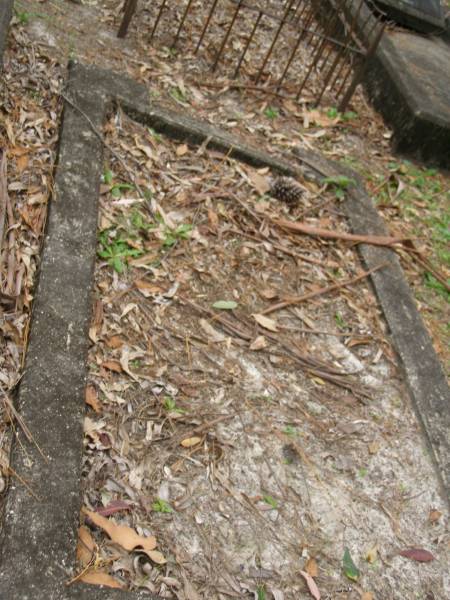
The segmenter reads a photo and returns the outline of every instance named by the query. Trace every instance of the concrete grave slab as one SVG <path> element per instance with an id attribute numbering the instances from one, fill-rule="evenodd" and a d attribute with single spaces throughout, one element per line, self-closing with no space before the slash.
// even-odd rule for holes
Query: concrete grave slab
<path id="1" fill-rule="evenodd" d="M 0 68 L 2 67 L 3 61 L 3 54 L 6 46 L 6 42 L 8 33 L 9 25 L 12 15 L 13 4 L 13 0 L 2 0 L 0 7 Z"/>
<path id="2" fill-rule="evenodd" d="M 32 490 L 33 495 L 16 479 L 12 480 L 6 504 L 4 529 L 0 554 L 1 597 L 10 600 L 58 600 L 147 599 L 153 597 L 145 592 L 126 592 L 76 584 L 68 587 L 64 584 L 75 574 L 76 535 L 80 506 L 80 478 L 88 333 L 91 310 L 91 292 L 96 245 L 97 203 L 102 165 L 102 124 L 112 101 L 118 103 L 129 116 L 167 135 L 196 143 L 204 142 L 243 161 L 293 175 L 307 173 L 318 178 L 348 171 L 314 153 L 299 150 L 296 157 L 281 158 L 250 148 L 222 131 L 194 119 L 151 106 L 146 88 L 111 72 L 75 64 L 71 69 L 62 126 L 54 196 L 51 207 L 33 316 L 32 329 L 25 370 L 18 397 L 19 408 L 43 454 L 19 433 L 20 443 L 14 445 L 11 467 Z M 449 493 L 450 451 L 450 394 L 441 368 L 394 253 L 388 250 L 361 245 L 361 253 L 368 267 L 387 259 L 389 267 L 372 275 L 372 280 L 391 331 L 392 338 L 402 363 L 414 406 L 425 433 L 444 492 Z M 384 225 L 359 182 L 344 205 L 354 232 L 384 234 Z"/>
<path id="3" fill-rule="evenodd" d="M 444 36 L 426 36 L 415 32 L 397 29 L 387 29 L 384 34 L 372 59 L 368 62 L 364 75 L 364 84 L 375 107 L 393 130 L 393 146 L 396 151 L 429 163 L 446 168 L 450 168 L 450 45 Z M 356 8 L 360 3 L 349 3 L 351 18 L 356 18 L 356 28 L 361 38 L 369 45 L 371 41 L 366 34 L 370 12 L 365 4 L 360 10 Z"/>

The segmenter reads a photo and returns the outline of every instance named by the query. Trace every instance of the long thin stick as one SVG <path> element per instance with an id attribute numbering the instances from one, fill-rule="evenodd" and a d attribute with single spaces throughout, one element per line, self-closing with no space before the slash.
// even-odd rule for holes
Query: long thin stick
<path id="1" fill-rule="evenodd" d="M 282 228 L 290 230 L 294 232 L 327 239 L 337 239 L 379 246 L 392 246 L 395 244 L 401 244 L 409 240 L 405 238 L 387 236 L 365 235 L 345 233 L 346 232 L 336 232 L 321 228 L 314 227 L 303 223 L 293 222 L 281 219 L 271 219 L 272 223 Z"/>
<path id="2" fill-rule="evenodd" d="M 386 261 L 361 274 L 345 281 L 334 284 L 308 293 L 301 296 L 291 298 L 273 305 L 264 310 L 259 313 L 264 315 L 269 314 L 275 311 L 292 305 L 297 304 L 315 297 L 329 293 L 343 287 L 347 287 L 366 277 L 372 273 L 380 269 L 388 264 Z"/>

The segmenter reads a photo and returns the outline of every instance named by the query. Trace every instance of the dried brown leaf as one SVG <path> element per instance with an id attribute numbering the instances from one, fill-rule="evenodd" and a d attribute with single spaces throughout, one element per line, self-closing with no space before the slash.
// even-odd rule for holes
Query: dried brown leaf
<path id="1" fill-rule="evenodd" d="M 100 413 L 102 410 L 101 404 L 98 398 L 97 389 L 92 385 L 90 384 L 86 386 L 85 395 L 85 401 L 96 413 Z"/>
<path id="2" fill-rule="evenodd" d="M 107 573 L 103 571 L 99 571 L 89 570 L 81 576 L 78 580 L 88 584 L 95 585 L 100 585 L 118 589 L 124 589 L 122 585 L 113 577 Z"/>
<path id="3" fill-rule="evenodd" d="M 267 339 L 264 336 L 260 335 L 262 336 L 257 336 L 251 343 L 249 346 L 250 349 L 255 351 L 263 349 L 267 347 L 268 345 Z"/>
<path id="4" fill-rule="evenodd" d="M 123 525 L 116 525 L 113 521 L 106 518 L 95 512 L 89 510 L 83 507 L 82 512 L 89 517 L 90 520 L 108 534 L 113 542 L 118 544 L 126 550 L 130 551 L 139 548 L 152 551 L 156 546 L 156 539 L 154 536 L 144 537 L 139 535 L 130 527 Z"/>
<path id="5" fill-rule="evenodd" d="M 109 370 L 119 373 L 123 371 L 121 364 L 117 361 L 111 360 L 110 361 L 106 361 L 102 363 L 102 367 Z"/>
<path id="6" fill-rule="evenodd" d="M 307 562 L 305 568 L 306 572 L 312 577 L 317 577 L 318 575 L 318 566 L 316 561 L 314 558 L 310 558 Z"/>
<path id="7" fill-rule="evenodd" d="M 261 196 L 266 193 L 270 190 L 270 186 L 269 177 L 262 175 L 256 171 L 249 171 L 249 178 L 252 185 Z"/>
<path id="8" fill-rule="evenodd" d="M 78 530 L 77 555 L 77 559 L 82 566 L 86 566 L 91 561 L 95 551 L 95 543 L 87 527 L 81 526 Z"/>
<path id="9" fill-rule="evenodd" d="M 316 583 L 310 574 L 304 571 L 300 571 L 301 575 L 303 576 L 305 580 L 311 595 L 315 600 L 319 600 L 321 599 L 321 595 Z"/>
<path id="10" fill-rule="evenodd" d="M 261 314 L 253 313 L 252 316 L 258 324 L 267 329 L 273 332 L 278 332 L 278 329 L 276 321 Z"/>

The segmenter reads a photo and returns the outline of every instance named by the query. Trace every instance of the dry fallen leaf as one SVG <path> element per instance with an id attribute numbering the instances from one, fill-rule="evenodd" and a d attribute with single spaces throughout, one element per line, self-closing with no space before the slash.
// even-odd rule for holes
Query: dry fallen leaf
<path id="1" fill-rule="evenodd" d="M 250 349 L 255 351 L 260 350 L 267 347 L 268 343 L 265 337 L 261 335 L 262 336 L 257 336 L 251 343 L 249 346 Z"/>
<path id="2" fill-rule="evenodd" d="M 249 178 L 252 185 L 260 195 L 267 193 L 270 189 L 270 185 L 269 178 L 260 174 L 254 170 L 249 173 Z"/>
<path id="3" fill-rule="evenodd" d="M 119 348 L 123 346 L 125 342 L 117 335 L 113 335 L 113 336 L 107 339 L 106 341 L 106 345 L 110 348 L 115 349 Z"/>
<path id="4" fill-rule="evenodd" d="M 178 146 L 176 150 L 176 154 L 177 156 L 181 156 L 185 155 L 188 151 L 188 146 L 185 144 Z"/>
<path id="5" fill-rule="evenodd" d="M 321 599 L 321 595 L 316 583 L 309 573 L 308 573 L 304 571 L 300 571 L 301 574 L 304 578 L 307 584 L 309 590 L 311 594 L 315 600 L 319 600 Z"/>
<path id="6" fill-rule="evenodd" d="M 119 582 L 106 572 L 102 571 L 97 571 L 89 570 L 81 576 L 78 580 L 89 584 L 106 586 L 112 588 L 123 589 L 123 586 Z"/>
<path id="7" fill-rule="evenodd" d="M 101 413 L 101 405 L 98 399 L 98 395 L 95 386 L 89 384 L 86 386 L 85 395 L 85 402 L 97 413 Z"/>
<path id="8" fill-rule="evenodd" d="M 77 555 L 77 559 L 83 567 L 89 564 L 94 554 L 95 548 L 95 543 L 87 527 L 81 526 L 78 530 Z"/>
<path id="9" fill-rule="evenodd" d="M 276 332 L 278 331 L 278 329 L 276 321 L 261 314 L 253 313 L 252 316 L 258 324 L 267 329 L 271 331 Z"/>
<path id="10" fill-rule="evenodd" d="M 116 525 L 113 521 L 83 507 L 82 512 L 96 525 L 102 529 L 108 534 L 112 541 L 120 545 L 126 550 L 130 551 L 141 546 L 144 550 L 154 550 L 156 546 L 156 538 L 153 536 L 146 537 L 140 536 L 130 527 L 123 525 Z"/>
<path id="11" fill-rule="evenodd" d="M 366 561 L 372 564 L 376 562 L 378 554 L 378 546 L 376 543 L 374 546 L 369 549 L 366 553 L 365 557 Z"/>
<path id="12" fill-rule="evenodd" d="M 159 564 L 165 564 L 167 561 L 162 553 L 158 551 L 154 550 L 138 550 L 141 552 L 145 553 L 154 563 Z"/>
<path id="13" fill-rule="evenodd" d="M 442 515 L 442 514 L 443 513 L 436 509 L 432 509 L 429 513 L 429 517 L 428 518 L 429 522 L 434 523 L 438 521 Z"/>
<path id="14" fill-rule="evenodd" d="M 412 559 L 419 562 L 430 562 L 436 559 L 435 558 L 434 555 L 430 552 L 424 549 L 420 548 L 410 548 L 398 552 L 398 555 L 408 558 Z"/>
<path id="15" fill-rule="evenodd" d="M 312 577 L 317 577 L 318 575 L 318 566 L 316 561 L 314 558 L 310 558 L 307 562 L 305 568 L 306 572 Z"/>
<path id="16" fill-rule="evenodd" d="M 202 438 L 198 437 L 189 437 L 191 438 L 187 438 L 181 441 L 181 445 L 186 448 L 189 448 L 196 445 L 200 443 Z"/>
<path id="17" fill-rule="evenodd" d="M 102 363 L 102 367 L 109 370 L 120 373 L 123 371 L 121 364 L 117 361 L 112 360 L 110 361 L 106 361 Z"/>
<path id="18" fill-rule="evenodd" d="M 361 600 L 374 600 L 373 594 L 370 592 L 363 592 L 361 596 Z"/>

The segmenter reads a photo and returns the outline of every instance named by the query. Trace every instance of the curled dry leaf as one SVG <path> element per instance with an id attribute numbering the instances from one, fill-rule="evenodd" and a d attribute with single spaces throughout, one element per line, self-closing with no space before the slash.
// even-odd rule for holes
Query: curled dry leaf
<path id="1" fill-rule="evenodd" d="M 101 413 L 101 405 L 98 399 L 97 391 L 94 385 L 86 385 L 85 396 L 85 402 L 97 413 Z"/>
<path id="2" fill-rule="evenodd" d="M 194 446 L 200 443 L 202 438 L 198 437 L 189 437 L 191 438 L 187 438 L 181 441 L 181 445 L 186 448 L 189 448 Z"/>
<path id="3" fill-rule="evenodd" d="M 278 329 L 276 321 L 261 314 L 253 313 L 252 316 L 258 324 L 267 329 L 273 332 L 278 332 Z"/>
<path id="4" fill-rule="evenodd" d="M 130 551 L 141 547 L 147 551 L 151 551 L 155 549 L 156 545 L 156 538 L 153 536 L 146 537 L 140 536 L 130 527 L 122 525 L 116 525 L 113 521 L 83 507 L 82 512 L 89 517 L 92 522 L 106 532 L 114 543 L 116 543 L 126 550 Z"/>
<path id="5" fill-rule="evenodd" d="M 361 600 L 374 600 L 373 594 L 370 592 L 363 592 L 361 596 Z"/>
<path id="6" fill-rule="evenodd" d="M 321 599 L 321 595 L 316 583 L 310 574 L 304 571 L 300 571 L 301 574 L 304 578 L 306 582 L 311 595 L 315 600 L 319 600 Z"/>
<path id="7" fill-rule="evenodd" d="M 113 577 L 107 573 L 103 571 L 99 571 L 89 570 L 81 576 L 78 580 L 88 584 L 96 585 L 100 585 L 118 589 L 123 589 L 123 586 Z"/>

